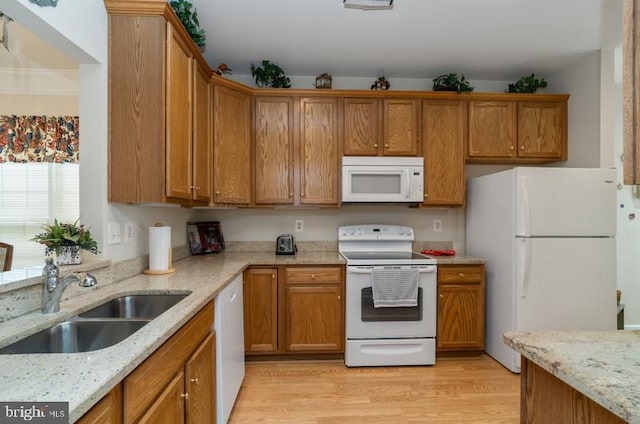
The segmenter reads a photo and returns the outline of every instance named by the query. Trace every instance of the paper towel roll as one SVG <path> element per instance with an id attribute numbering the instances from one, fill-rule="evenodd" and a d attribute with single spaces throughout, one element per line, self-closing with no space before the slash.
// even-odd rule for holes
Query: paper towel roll
<path id="1" fill-rule="evenodd" d="M 157 272 L 168 271 L 172 268 L 171 259 L 171 226 L 155 226 L 149 228 L 149 270 Z"/>

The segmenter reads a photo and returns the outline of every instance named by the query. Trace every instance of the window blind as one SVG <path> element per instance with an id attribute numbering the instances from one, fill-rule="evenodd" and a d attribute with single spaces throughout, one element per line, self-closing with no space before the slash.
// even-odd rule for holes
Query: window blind
<path id="1" fill-rule="evenodd" d="M 42 225 L 53 222 L 54 218 L 66 222 L 73 222 L 79 218 L 79 163 L 0 163 L 0 241 L 11 244 L 14 248 L 12 268 L 18 268 L 37 265 L 43 262 L 45 251 L 45 246 L 29 240 L 42 231 Z"/>

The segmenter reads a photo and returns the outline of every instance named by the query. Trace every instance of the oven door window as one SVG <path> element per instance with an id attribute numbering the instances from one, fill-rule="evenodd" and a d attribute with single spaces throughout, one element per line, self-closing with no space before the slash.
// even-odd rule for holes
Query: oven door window
<path id="1" fill-rule="evenodd" d="M 361 294 L 361 318 L 362 322 L 377 322 L 400 321 L 422 321 L 423 317 L 423 296 L 421 287 L 418 288 L 418 301 L 416 306 L 412 307 L 385 307 L 375 308 L 373 302 L 372 287 L 367 287 L 362 289 Z"/>

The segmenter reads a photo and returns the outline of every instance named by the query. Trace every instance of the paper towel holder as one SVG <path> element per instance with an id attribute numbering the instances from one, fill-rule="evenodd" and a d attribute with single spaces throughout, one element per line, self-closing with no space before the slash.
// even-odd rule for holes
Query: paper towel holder
<path id="1" fill-rule="evenodd" d="M 168 269 L 164 270 L 159 270 L 145 269 L 142 274 L 151 275 L 162 275 L 174 273 L 176 269 L 172 265 L 172 249 L 171 244 L 169 241 L 168 254 Z M 164 227 L 163 223 L 156 223 L 153 227 Z"/>

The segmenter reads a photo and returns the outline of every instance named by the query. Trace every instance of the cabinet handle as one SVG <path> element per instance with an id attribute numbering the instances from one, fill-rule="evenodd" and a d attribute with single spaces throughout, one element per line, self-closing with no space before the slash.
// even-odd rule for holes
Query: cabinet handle
<path id="1" fill-rule="evenodd" d="M 461 272 L 459 273 L 458 274 L 459 277 L 464 277 L 465 275 L 465 274 Z"/>
<path id="2" fill-rule="evenodd" d="M 197 385 L 198 383 L 199 385 L 199 379 L 200 378 L 196 377 L 189 380 L 192 382 L 192 383 Z"/>
<path id="3" fill-rule="evenodd" d="M 190 397 L 189 396 L 188 393 L 183 393 L 179 395 L 181 396 L 180 397 L 186 400 Z"/>

